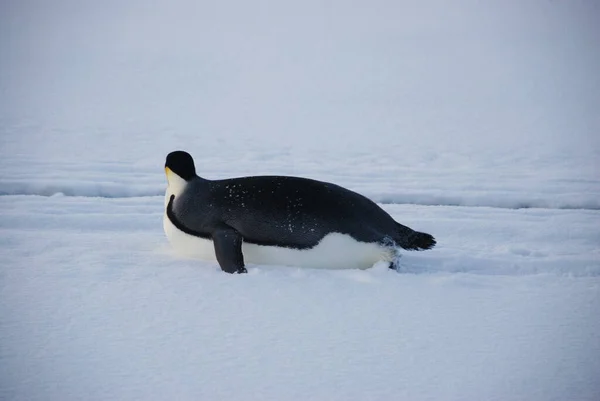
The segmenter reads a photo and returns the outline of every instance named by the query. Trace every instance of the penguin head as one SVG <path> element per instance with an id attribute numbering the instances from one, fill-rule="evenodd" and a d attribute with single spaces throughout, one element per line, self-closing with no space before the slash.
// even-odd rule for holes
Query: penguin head
<path id="1" fill-rule="evenodd" d="M 184 187 L 189 181 L 196 177 L 195 167 L 193 159 L 190 154 L 184 151 L 175 151 L 168 154 L 165 164 L 165 170 L 168 182 L 170 186 Z"/>

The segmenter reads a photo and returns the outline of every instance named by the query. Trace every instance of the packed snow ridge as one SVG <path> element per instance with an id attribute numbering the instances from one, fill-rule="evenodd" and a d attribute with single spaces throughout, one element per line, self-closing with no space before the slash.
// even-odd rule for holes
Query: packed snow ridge
<path id="1" fill-rule="evenodd" d="M 491 193 L 481 190 L 471 190 L 467 191 L 451 190 L 442 191 L 433 189 L 429 190 L 421 189 L 393 192 L 385 192 L 361 189 L 359 184 L 353 189 L 378 203 L 385 204 L 410 204 L 430 206 L 450 206 L 487 207 L 507 209 L 525 209 L 530 208 L 600 210 L 600 196 L 596 194 L 567 192 L 548 195 L 541 193 L 524 193 L 512 190 L 495 191 Z M 164 192 L 164 184 L 148 182 L 135 183 L 108 181 L 87 181 L 80 178 L 73 180 L 41 180 L 19 181 L 0 180 L 0 196 L 19 195 L 119 198 L 162 196 Z"/>

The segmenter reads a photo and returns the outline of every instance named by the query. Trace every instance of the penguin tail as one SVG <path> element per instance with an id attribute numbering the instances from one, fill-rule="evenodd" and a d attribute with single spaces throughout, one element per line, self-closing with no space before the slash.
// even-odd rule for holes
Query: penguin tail
<path id="1" fill-rule="evenodd" d="M 399 246 L 404 249 L 409 250 L 418 250 L 418 251 L 430 249 L 436 245 L 436 241 L 434 237 L 428 233 L 418 232 L 411 229 L 398 223 L 399 229 L 399 235 L 396 241 Z"/>

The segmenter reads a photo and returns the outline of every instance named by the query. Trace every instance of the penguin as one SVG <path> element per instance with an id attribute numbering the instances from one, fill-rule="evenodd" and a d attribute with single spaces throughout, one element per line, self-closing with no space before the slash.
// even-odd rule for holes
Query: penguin
<path id="1" fill-rule="evenodd" d="M 186 151 L 173 151 L 166 156 L 165 169 L 168 184 L 165 195 L 163 225 L 168 240 L 177 252 L 192 257 L 217 261 L 223 271 L 229 273 L 246 273 L 245 263 L 336 269 L 366 269 L 381 261 L 389 262 L 390 268 L 396 268 L 399 249 L 412 250 L 426 250 L 435 246 L 436 241 L 432 235 L 416 231 L 395 221 L 392 217 L 374 202 L 362 195 L 334 184 L 306 178 L 287 176 L 253 176 L 216 180 L 205 179 L 197 175 L 193 158 Z"/>

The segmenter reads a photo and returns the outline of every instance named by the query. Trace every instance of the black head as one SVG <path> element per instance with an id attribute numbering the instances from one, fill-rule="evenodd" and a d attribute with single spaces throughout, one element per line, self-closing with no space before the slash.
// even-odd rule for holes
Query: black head
<path id="1" fill-rule="evenodd" d="M 175 151 L 168 154 L 165 164 L 165 168 L 167 168 L 185 180 L 188 181 L 195 177 L 196 177 L 195 167 L 194 162 L 192 156 L 188 153 L 184 151 Z"/>

